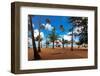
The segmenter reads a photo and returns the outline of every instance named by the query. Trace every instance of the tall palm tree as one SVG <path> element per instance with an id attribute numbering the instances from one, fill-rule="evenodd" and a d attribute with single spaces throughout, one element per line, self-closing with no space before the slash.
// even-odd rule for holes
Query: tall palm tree
<path id="1" fill-rule="evenodd" d="M 41 23 L 41 16 L 38 17 L 40 18 L 38 24 L 39 22 L 39 29 L 38 27 L 39 31 L 39 35 L 38 38 L 39 36 L 38 41 L 38 51 L 41 52 L 40 44 L 41 40 L 41 38 L 40 34 L 41 30 L 45 28 Z"/>
<path id="2" fill-rule="evenodd" d="M 81 44 L 85 43 L 86 45 L 88 42 L 88 29 L 87 31 L 88 27 L 88 18 L 87 17 L 83 17 L 82 20 L 81 24 L 79 24 L 83 26 L 82 32 L 78 35 L 80 36 L 80 40 Z"/>
<path id="3" fill-rule="evenodd" d="M 48 36 L 51 42 L 53 42 L 53 44 L 52 48 L 54 48 L 54 44 L 55 40 L 56 40 L 60 37 L 56 34 L 55 29 L 55 27 L 54 27 L 51 32 L 52 33 L 48 35 L 50 36 Z"/>
<path id="4" fill-rule="evenodd" d="M 41 31 L 40 27 L 41 23 L 40 24 L 41 15 L 38 23 L 39 23 L 39 29 L 38 27 L 39 31 L 39 35 L 38 38 L 39 36 L 38 41 L 38 52 L 41 52 L 40 45 L 40 29 Z"/>
<path id="5" fill-rule="evenodd" d="M 79 27 L 82 21 L 82 17 L 69 17 L 69 22 L 71 23 L 72 27 L 70 30 L 72 32 L 71 37 L 72 35 L 71 42 L 71 49 L 73 52 L 73 41 L 75 33 L 74 34 L 74 29 L 77 27 Z"/>
<path id="6" fill-rule="evenodd" d="M 49 28 L 46 29 L 47 33 L 46 31 L 47 34 L 46 39 L 46 48 L 47 48 L 49 43 L 47 39 L 48 37 L 48 30 Z M 51 22 L 49 18 L 46 18 L 45 22 L 46 20 L 46 24 L 50 24 Z"/>
<path id="7" fill-rule="evenodd" d="M 32 17 L 34 16 L 30 15 L 28 17 L 28 27 L 29 29 L 27 30 L 31 31 L 32 38 L 33 50 L 34 54 L 33 59 L 36 60 L 41 59 L 40 55 L 38 54 L 35 42 L 34 34 L 34 30 L 32 24 Z"/>
<path id="8" fill-rule="evenodd" d="M 60 25 L 60 30 L 63 32 L 65 32 L 64 26 L 62 25 Z M 64 42 L 64 38 L 62 38 L 62 44 L 64 49 L 64 45 L 65 43 Z"/>
<path id="9" fill-rule="evenodd" d="M 88 18 L 86 17 L 70 17 L 69 20 L 72 25 L 73 30 L 72 31 L 73 33 L 74 28 L 79 27 L 84 27 L 81 29 L 81 33 L 75 35 L 78 36 L 76 35 L 80 36 L 79 39 L 81 43 L 81 44 L 86 43 L 87 45 L 88 39 L 88 34 L 87 30 L 88 26 L 87 27 L 88 22 Z M 75 34 L 74 32 L 72 36 Z"/>
<path id="10" fill-rule="evenodd" d="M 73 42 L 74 32 L 73 34 L 74 27 L 72 27 L 72 33 L 71 44 L 71 49 L 73 52 Z"/>

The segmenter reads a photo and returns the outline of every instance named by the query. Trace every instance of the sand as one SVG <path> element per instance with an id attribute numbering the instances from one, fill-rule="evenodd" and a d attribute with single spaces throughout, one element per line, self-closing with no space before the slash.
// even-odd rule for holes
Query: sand
<path id="1" fill-rule="evenodd" d="M 41 48 L 41 52 L 39 54 L 41 58 L 41 60 L 49 60 L 62 59 L 73 59 L 86 58 L 88 57 L 88 49 L 84 48 L 79 48 L 75 47 L 72 49 L 74 49 L 72 52 L 70 47 L 68 47 L 63 48 L 57 47 L 55 48 L 54 49 L 52 48 Z M 28 60 L 33 60 L 34 58 L 33 53 L 33 49 L 32 48 L 28 48 Z"/>

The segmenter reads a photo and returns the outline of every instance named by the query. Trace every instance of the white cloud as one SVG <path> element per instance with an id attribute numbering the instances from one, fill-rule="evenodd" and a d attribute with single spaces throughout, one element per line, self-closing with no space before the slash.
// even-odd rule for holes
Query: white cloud
<path id="1" fill-rule="evenodd" d="M 71 35 L 72 33 L 73 32 L 68 32 L 67 35 Z"/>
<path id="2" fill-rule="evenodd" d="M 82 30 L 84 27 L 81 26 L 79 27 L 74 28 L 73 33 L 79 34 L 83 31 Z M 67 35 L 71 35 L 72 33 L 73 32 L 68 32 Z"/>
<path id="3" fill-rule="evenodd" d="M 52 25 L 47 23 L 45 26 L 45 29 L 50 31 L 54 28 L 51 26 Z"/>
<path id="4" fill-rule="evenodd" d="M 74 40 L 75 42 L 79 42 L 79 39 L 75 38 Z"/>
<path id="5" fill-rule="evenodd" d="M 28 47 L 32 48 L 32 38 L 30 37 L 28 37 Z M 34 29 L 34 37 L 36 38 L 39 34 L 39 30 L 38 29 Z M 40 35 L 43 39 L 44 37 L 44 33 L 42 32 L 40 32 Z M 35 42 L 37 47 L 38 43 L 38 42 Z M 44 43 L 44 39 L 42 42 Z"/>
<path id="6" fill-rule="evenodd" d="M 71 36 L 67 35 L 64 35 L 64 40 L 72 41 L 71 40 Z"/>
<path id="7" fill-rule="evenodd" d="M 34 31 L 34 37 L 37 37 L 39 35 L 39 31 L 40 30 L 36 29 Z"/>
<path id="8" fill-rule="evenodd" d="M 39 30 L 37 29 L 35 29 L 34 32 L 34 37 L 36 38 L 39 34 Z M 40 32 L 40 35 L 43 39 L 44 37 L 44 33 L 42 32 Z"/>
<path id="9" fill-rule="evenodd" d="M 80 34 L 82 31 L 83 27 L 77 27 L 74 29 L 74 33 Z"/>
<path id="10" fill-rule="evenodd" d="M 44 33 L 42 32 L 40 32 L 40 35 L 43 39 L 44 37 Z"/>

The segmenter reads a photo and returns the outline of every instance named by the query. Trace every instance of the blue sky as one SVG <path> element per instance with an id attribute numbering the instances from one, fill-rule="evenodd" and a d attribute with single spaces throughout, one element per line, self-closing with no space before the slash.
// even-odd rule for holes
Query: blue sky
<path id="1" fill-rule="evenodd" d="M 46 16 L 42 15 L 38 16 L 40 15 L 35 16 L 37 15 L 33 16 L 32 21 L 32 22 L 34 25 L 34 29 L 38 29 L 39 24 L 39 20 L 41 24 L 45 24 L 46 26 L 46 19 L 49 18 L 50 22 L 50 24 L 51 26 L 56 28 L 56 33 L 60 35 L 62 34 L 63 35 L 68 33 L 70 28 L 72 27 L 68 20 L 69 17 L 65 16 Z M 59 25 L 63 25 L 64 26 L 65 32 L 60 32 L 62 31 L 58 28 L 60 28 Z M 46 35 L 47 34 L 47 30 L 40 30 Z M 40 16 L 41 16 L 41 17 L 40 18 Z"/>

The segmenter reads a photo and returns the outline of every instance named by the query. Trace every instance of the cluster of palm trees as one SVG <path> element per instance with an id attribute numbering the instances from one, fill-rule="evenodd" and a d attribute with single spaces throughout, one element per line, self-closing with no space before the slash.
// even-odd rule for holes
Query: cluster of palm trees
<path id="1" fill-rule="evenodd" d="M 71 42 L 70 40 L 71 45 L 71 49 L 73 52 L 73 45 L 74 39 L 73 41 L 74 37 L 75 36 L 79 36 L 79 43 L 76 44 L 80 45 L 84 43 L 86 43 L 87 45 L 88 39 L 87 26 L 88 22 L 88 18 L 86 17 L 69 17 L 69 22 L 72 27 L 69 31 L 70 31 L 73 33 L 69 35 L 71 35 Z M 35 39 L 34 34 L 34 27 L 32 25 L 32 18 L 35 16 L 29 15 L 28 18 L 28 30 L 31 31 L 32 38 L 32 42 L 33 46 L 34 58 L 33 56 L 34 60 L 42 59 L 41 58 L 39 54 L 39 52 L 41 52 L 42 43 L 41 40 L 42 41 L 43 40 L 40 34 L 41 30 L 45 29 L 46 28 L 42 25 L 41 24 L 41 20 L 40 22 L 41 18 L 41 15 L 38 23 L 39 29 L 38 27 L 39 33 L 39 34 Z M 49 33 L 47 37 L 48 37 L 49 41 L 48 42 L 46 38 L 46 49 L 50 43 L 51 41 L 53 43 L 52 47 L 54 50 L 55 46 L 54 48 L 55 44 L 54 46 L 55 40 L 57 40 L 61 37 L 56 33 L 56 29 L 54 26 L 53 28 L 50 33 Z M 78 33 L 74 33 L 74 29 L 77 27 L 82 27 L 81 32 L 77 34 Z M 62 42 L 61 40 L 62 44 L 63 47 L 61 48 L 64 48 L 64 46 L 66 43 L 69 44 L 69 41 L 68 40 L 64 40 L 63 36 L 62 38 Z M 59 28 L 61 32 L 66 32 L 66 30 L 65 30 L 63 25 L 60 25 Z M 35 41 L 38 41 L 38 50 L 36 47 Z M 48 19 L 46 19 L 46 23 L 50 24 L 50 20 Z M 41 44 L 40 45 L 40 41 L 41 43 Z M 79 31 L 78 29 L 77 31 Z"/>
<path id="2" fill-rule="evenodd" d="M 86 17 L 70 17 L 69 20 L 70 24 L 71 22 L 72 28 L 69 30 L 73 33 L 71 35 L 72 37 L 71 42 L 72 42 L 71 46 L 71 50 L 73 50 L 73 37 L 75 36 L 79 36 L 79 42 L 75 44 L 77 44 L 80 45 L 84 43 L 87 44 L 88 44 L 88 29 L 87 31 L 88 25 L 88 18 Z M 81 27 L 81 31 L 81 32 L 80 31 L 80 30 L 76 30 L 79 32 L 80 32 L 80 33 L 77 34 L 77 33 L 74 33 L 74 29 L 78 27 Z"/>

